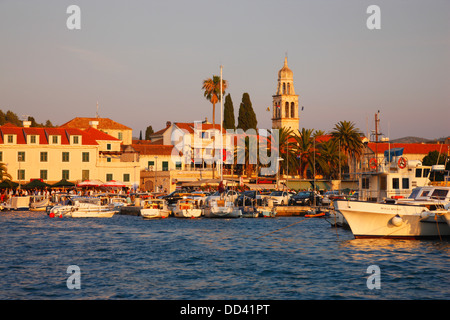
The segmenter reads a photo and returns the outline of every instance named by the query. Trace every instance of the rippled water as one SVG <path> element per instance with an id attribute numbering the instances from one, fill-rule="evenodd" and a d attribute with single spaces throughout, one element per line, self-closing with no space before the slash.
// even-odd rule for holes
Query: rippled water
<path id="1" fill-rule="evenodd" d="M 288 217 L 245 219 L 179 219 L 145 220 L 140 217 L 117 215 L 109 219 L 89 219 L 49 218 L 45 213 L 27 212 L 1 213 L 0 214 L 0 299 L 175 299 L 179 300 L 228 299 L 246 300 L 253 299 L 284 300 L 333 299 L 448 299 L 450 295 L 449 240 L 385 240 L 354 239 L 350 231 L 332 227 L 323 219 L 306 219 L 299 217 Z M 80 269 L 81 289 L 67 289 L 67 267 L 76 264 Z M 367 267 L 377 265 L 380 269 L 380 289 L 367 289 Z"/>

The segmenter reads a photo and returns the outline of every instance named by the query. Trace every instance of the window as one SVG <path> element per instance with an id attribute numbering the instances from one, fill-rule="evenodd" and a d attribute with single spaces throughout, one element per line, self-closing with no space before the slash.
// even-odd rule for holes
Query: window
<path id="1" fill-rule="evenodd" d="M 392 188 L 395 189 L 399 189 L 399 178 L 393 178 L 392 181 Z"/>
<path id="2" fill-rule="evenodd" d="M 48 171 L 46 170 L 40 170 L 40 179 L 45 180 L 49 179 L 48 178 Z"/>
<path id="3" fill-rule="evenodd" d="M 62 162 L 69 162 L 69 152 L 62 152 Z"/>
<path id="4" fill-rule="evenodd" d="M 14 141 L 13 136 L 14 135 L 8 135 L 7 138 L 8 143 L 13 143 L 13 139 Z"/>
<path id="5" fill-rule="evenodd" d="M 180 162 L 176 162 L 176 168 L 177 170 L 181 170 L 182 168 L 182 163 Z"/>
<path id="6" fill-rule="evenodd" d="M 23 152 L 18 152 L 18 162 L 24 162 L 25 160 L 25 152 L 21 151 Z"/>
<path id="7" fill-rule="evenodd" d="M 52 135 L 52 143 L 54 144 L 58 144 L 58 136 L 54 135 L 53 137 Z"/>
<path id="8" fill-rule="evenodd" d="M 108 173 L 107 175 L 106 173 L 106 181 L 112 181 L 113 179 L 113 174 L 112 173 Z"/>
<path id="9" fill-rule="evenodd" d="M 409 178 L 402 178 L 402 189 L 409 189 Z"/>
<path id="10" fill-rule="evenodd" d="M 17 171 L 18 180 L 25 180 L 25 170 L 23 169 L 21 169 Z"/>
<path id="11" fill-rule="evenodd" d="M 32 144 L 36 144 L 36 136 L 35 135 L 31 135 L 30 138 L 30 143 Z"/>
<path id="12" fill-rule="evenodd" d="M 429 176 L 430 170 L 429 168 L 424 168 L 423 171 L 423 177 L 427 178 Z"/>
<path id="13" fill-rule="evenodd" d="M 82 152 L 82 162 L 89 162 L 89 152 Z"/>
<path id="14" fill-rule="evenodd" d="M 129 182 L 130 180 L 130 174 L 129 173 L 125 173 L 124 175 L 123 173 L 123 181 L 125 182 Z"/>
<path id="15" fill-rule="evenodd" d="M 48 160 L 48 153 L 46 152 L 40 152 L 40 161 L 43 162 L 47 162 Z"/>
<path id="16" fill-rule="evenodd" d="M 288 118 L 289 118 L 289 113 L 290 115 L 289 108 L 289 102 L 286 102 L 285 105 L 285 117 Z"/>
<path id="17" fill-rule="evenodd" d="M 154 161 L 148 161 L 148 165 L 147 166 L 148 170 L 154 170 L 153 166 L 154 168 Z"/>
<path id="18" fill-rule="evenodd" d="M 291 118 L 295 118 L 295 106 L 294 102 L 291 102 Z"/>
<path id="19" fill-rule="evenodd" d="M 422 170 L 421 168 L 417 168 L 415 173 L 415 177 L 419 177 L 418 178 L 422 177 Z"/>
<path id="20" fill-rule="evenodd" d="M 168 171 L 169 168 L 168 161 L 163 161 L 162 164 L 162 171 Z"/>
<path id="21" fill-rule="evenodd" d="M 369 178 L 367 177 L 363 177 L 362 180 L 362 189 L 369 189 Z"/>
<path id="22" fill-rule="evenodd" d="M 120 132 L 118 134 L 118 139 L 122 140 L 123 138 L 123 134 L 124 133 Z"/>
<path id="23" fill-rule="evenodd" d="M 106 161 L 107 159 L 107 162 L 111 162 L 111 160 L 112 162 L 111 157 L 107 157 Z"/>
<path id="24" fill-rule="evenodd" d="M 442 189 L 435 189 L 432 193 L 430 197 L 433 199 L 445 200 L 445 199 L 447 196 L 448 190 Z"/>
<path id="25" fill-rule="evenodd" d="M 108 143 L 106 146 L 107 148 L 107 150 L 111 150 L 111 144 Z"/>
<path id="26" fill-rule="evenodd" d="M 73 136 L 73 144 L 79 144 L 79 137 L 77 136 Z"/>
<path id="27" fill-rule="evenodd" d="M 0 151 L 0 162 L 4 161 L 3 160 L 3 153 L 4 152 Z"/>
<path id="28" fill-rule="evenodd" d="M 62 179 L 69 180 L 69 170 L 62 170 Z"/>
<path id="29" fill-rule="evenodd" d="M 82 170 L 82 181 L 89 180 L 89 170 Z"/>

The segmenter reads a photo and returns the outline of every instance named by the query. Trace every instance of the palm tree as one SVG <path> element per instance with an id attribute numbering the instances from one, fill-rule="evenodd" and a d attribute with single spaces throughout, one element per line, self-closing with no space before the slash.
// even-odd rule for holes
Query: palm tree
<path id="1" fill-rule="evenodd" d="M 336 124 L 331 133 L 332 138 L 335 144 L 338 145 L 339 150 L 346 156 L 346 162 L 349 168 L 351 167 L 350 163 L 352 158 L 360 158 L 363 152 L 363 144 L 361 138 L 361 133 L 359 129 L 355 127 L 355 123 L 348 121 L 341 121 Z"/>
<path id="2" fill-rule="evenodd" d="M 211 78 L 209 78 L 203 81 L 203 85 L 202 88 L 204 91 L 204 97 L 213 104 L 213 116 L 212 116 L 214 128 L 215 126 L 215 105 L 219 102 L 220 92 L 220 77 L 218 76 L 214 76 Z M 228 83 L 226 80 L 222 80 L 222 95 L 224 95 L 228 85 Z"/>
<path id="3" fill-rule="evenodd" d="M 202 89 L 204 90 L 204 97 L 213 104 L 213 117 L 212 115 L 213 123 L 213 130 L 215 130 L 215 106 L 217 102 L 219 102 L 221 83 L 220 76 L 214 76 L 211 78 L 209 78 L 203 81 Z M 222 80 L 222 95 L 224 95 L 228 85 L 228 83 L 226 80 Z M 213 136 L 213 159 L 215 155 L 215 136 Z M 214 179 L 214 162 L 212 165 L 213 167 L 212 174 Z"/>
<path id="4" fill-rule="evenodd" d="M 279 168 L 280 172 L 285 174 L 289 174 L 289 172 L 295 172 L 298 168 L 298 164 L 296 150 L 296 140 L 294 136 L 294 132 L 289 128 L 284 127 L 279 130 L 279 156 L 283 159 L 282 164 Z"/>
<path id="5" fill-rule="evenodd" d="M 299 164 L 299 168 L 300 174 L 302 178 L 306 178 L 308 169 L 312 170 L 315 166 L 315 161 L 320 159 L 317 150 L 317 146 L 315 146 L 315 141 L 313 135 L 314 130 L 302 128 L 301 130 L 298 130 L 298 134 L 294 136 L 296 143 L 296 152 Z"/>
<path id="6" fill-rule="evenodd" d="M 12 180 L 12 176 L 7 172 L 7 168 L 5 164 L 1 162 L 0 163 L 0 181 L 7 180 Z"/>
<path id="7" fill-rule="evenodd" d="M 333 140 L 329 139 L 331 140 L 321 142 L 318 147 L 320 155 L 319 157 L 322 161 L 323 165 L 321 168 L 323 174 L 328 176 L 331 178 L 335 178 L 339 177 L 339 162 L 341 158 L 339 152 L 338 144 L 337 146 Z"/>

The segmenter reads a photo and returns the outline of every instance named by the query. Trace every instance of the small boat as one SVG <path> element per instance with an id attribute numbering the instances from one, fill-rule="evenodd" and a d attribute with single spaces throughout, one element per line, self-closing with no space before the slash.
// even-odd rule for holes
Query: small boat
<path id="1" fill-rule="evenodd" d="M 257 218 L 259 214 L 257 210 L 256 211 L 254 207 L 242 207 L 241 211 L 242 213 L 242 217 L 245 218 Z"/>
<path id="2" fill-rule="evenodd" d="M 45 198 L 44 196 L 35 196 L 37 197 L 32 197 L 32 200 L 30 204 L 29 209 L 31 211 L 46 211 L 46 208 L 51 205 L 51 202 L 49 198 Z"/>
<path id="3" fill-rule="evenodd" d="M 204 216 L 208 218 L 238 218 L 242 217 L 242 213 L 240 209 L 234 206 L 234 203 L 230 201 L 226 201 L 225 199 L 219 199 L 212 199 L 209 201 L 204 209 Z"/>
<path id="4" fill-rule="evenodd" d="M 124 206 L 128 206 L 128 204 L 125 198 L 119 197 L 114 197 L 109 199 L 109 204 L 116 213 L 119 213 L 121 208 Z"/>
<path id="5" fill-rule="evenodd" d="M 55 206 L 50 209 L 49 216 L 52 217 L 60 217 L 85 218 L 95 218 L 112 217 L 116 212 L 109 204 L 105 203 L 105 199 L 93 197 L 69 197 L 66 199 L 62 199 L 63 203 Z"/>
<path id="6" fill-rule="evenodd" d="M 178 200 L 176 205 L 173 211 L 174 216 L 180 218 L 197 218 L 202 216 L 203 211 L 199 205 L 199 204 L 198 200 L 194 199 L 181 199 L 183 200 Z"/>
<path id="7" fill-rule="evenodd" d="M 166 201 L 163 199 L 146 199 L 148 200 L 144 200 L 142 207 L 140 211 L 142 217 L 146 219 L 159 218 L 168 218 L 171 212 Z"/>
<path id="8" fill-rule="evenodd" d="M 277 213 L 276 207 L 271 207 L 273 208 L 267 207 L 262 207 L 258 210 L 259 212 L 259 216 L 262 217 L 266 217 L 264 218 L 271 217 L 275 217 Z"/>
<path id="9" fill-rule="evenodd" d="M 11 211 L 25 211 L 29 210 L 30 202 L 30 196 L 14 196 L 10 198 L 5 202 L 1 204 L 2 210 Z"/>

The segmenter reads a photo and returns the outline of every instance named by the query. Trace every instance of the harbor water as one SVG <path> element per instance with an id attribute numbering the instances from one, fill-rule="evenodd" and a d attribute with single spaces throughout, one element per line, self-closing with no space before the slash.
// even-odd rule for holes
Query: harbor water
<path id="1" fill-rule="evenodd" d="M 171 218 L 156 220 L 145 220 L 138 216 L 115 215 L 111 218 L 74 219 L 70 218 L 51 218 L 44 212 L 0 212 L 0 299 L 5 300 L 63 300 L 133 299 L 180 300 L 336 300 L 358 299 L 445 300 L 450 298 L 450 269 L 449 258 L 450 248 L 448 240 L 418 240 L 354 239 L 350 230 L 332 227 L 325 219 L 296 217 L 221 219 L 185 219 Z M 78 266 L 78 288 L 70 288 L 69 281 L 73 274 L 69 266 Z M 378 273 L 372 272 L 374 266 L 380 269 Z"/>

